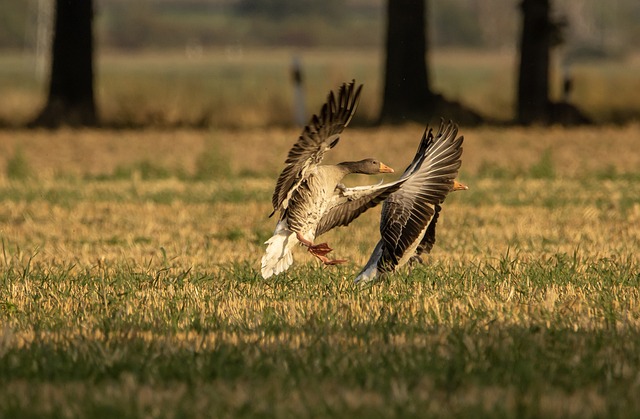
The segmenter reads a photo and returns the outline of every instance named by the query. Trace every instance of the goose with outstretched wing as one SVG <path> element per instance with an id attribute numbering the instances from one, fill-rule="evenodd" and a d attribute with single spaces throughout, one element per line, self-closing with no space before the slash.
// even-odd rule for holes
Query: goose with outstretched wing
<path id="1" fill-rule="evenodd" d="M 381 237 L 365 266 L 354 281 L 362 284 L 374 281 L 383 275 L 396 270 L 412 259 L 419 259 L 423 252 L 429 253 L 435 242 L 435 228 L 442 203 L 450 191 L 469 189 L 455 179 L 461 163 L 463 136 L 457 137 L 458 129 L 456 125 L 450 122 L 446 124 L 441 123 L 438 133 L 434 137 L 431 129 L 427 128 L 421 142 L 415 159 L 402 176 L 408 178 L 401 187 L 389 195 L 382 207 L 380 226 Z"/>
<path id="2" fill-rule="evenodd" d="M 278 178 L 272 199 L 273 209 L 272 215 L 279 211 L 279 219 L 272 237 L 266 242 L 267 248 L 261 262 L 261 273 L 264 278 L 283 272 L 293 263 L 292 249 L 297 243 L 306 246 L 309 252 L 328 265 L 346 262 L 342 260 L 330 260 L 326 255 L 333 250 L 325 243 L 313 244 L 317 236 L 339 225 L 347 225 L 365 211 L 377 205 L 398 188 L 407 179 L 401 178 L 391 183 L 349 188 L 340 183 L 346 175 L 354 173 L 367 174 L 393 173 L 393 169 L 376 159 L 370 158 L 359 161 L 345 162 L 333 165 L 320 165 L 325 153 L 338 143 L 342 132 L 352 119 L 358 104 L 362 85 L 357 86 L 353 82 L 341 86 L 336 96 L 331 91 L 319 114 L 313 117 L 289 152 L 283 170 Z"/>

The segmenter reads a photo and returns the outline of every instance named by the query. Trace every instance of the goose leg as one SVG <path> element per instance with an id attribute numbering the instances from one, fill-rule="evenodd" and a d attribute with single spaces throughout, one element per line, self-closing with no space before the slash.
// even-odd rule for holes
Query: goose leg
<path id="1" fill-rule="evenodd" d="M 299 242 L 308 248 L 308 252 L 315 256 L 319 259 L 326 265 L 334 265 L 344 263 L 348 261 L 344 259 L 331 260 L 325 256 L 333 250 L 326 242 L 314 245 L 311 241 L 307 240 L 298 232 L 296 232 L 296 236 Z"/>
<path id="2" fill-rule="evenodd" d="M 331 260 L 329 259 L 325 256 L 316 254 L 312 252 L 311 252 L 314 256 L 318 257 L 325 265 L 336 265 L 345 263 L 348 261 L 345 259 L 339 259 Z"/>
<path id="3" fill-rule="evenodd" d="M 314 245 L 312 242 L 306 239 L 298 232 L 296 232 L 296 236 L 299 242 L 303 244 L 304 246 L 308 247 L 309 252 L 318 255 L 324 256 L 333 250 L 333 249 L 329 247 L 327 243 L 322 243 Z"/>

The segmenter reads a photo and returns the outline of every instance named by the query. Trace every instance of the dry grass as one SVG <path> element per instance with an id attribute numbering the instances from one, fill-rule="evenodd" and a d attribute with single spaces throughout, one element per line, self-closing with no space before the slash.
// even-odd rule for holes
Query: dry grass
<path id="1" fill-rule="evenodd" d="M 630 152 L 640 140 L 640 126 L 579 129 L 464 129 L 465 145 L 461 178 L 472 189 L 448 197 L 439 225 L 438 240 L 427 266 L 401 273 L 369 290 L 358 290 L 350 282 L 377 240 L 377 210 L 364 215 L 350 228 L 328 233 L 325 238 L 350 264 L 325 270 L 300 249 L 296 254 L 297 264 L 289 273 L 265 282 L 257 271 L 264 241 L 271 234 L 270 193 L 286 152 L 298 133 L 290 130 L 134 131 L 0 131 L 0 236 L 2 240 L 0 287 L 0 415 L 127 417 L 204 416 L 308 416 L 355 417 L 420 415 L 441 416 L 635 416 L 640 410 L 637 398 L 640 343 L 639 249 L 640 245 L 640 154 Z M 420 125 L 393 128 L 349 129 L 330 159 L 359 158 L 374 154 L 399 170 L 410 160 L 422 132 Z"/>
<path id="2" fill-rule="evenodd" d="M 194 173 L 199 155 L 213 149 L 230 165 L 230 174 L 236 176 L 246 174 L 268 178 L 280 172 L 287 151 L 297 138 L 300 129 L 269 129 L 227 130 L 223 129 L 201 130 L 61 130 L 56 131 L 30 130 L 0 131 L 0 173 L 6 173 L 6 164 L 19 148 L 42 180 L 58 176 L 111 175 L 118 166 L 134 164 L 146 160 L 174 172 L 180 169 Z M 640 130 L 638 123 L 620 127 L 603 126 L 566 129 L 561 127 L 541 128 L 464 128 L 461 132 L 465 137 L 465 152 L 462 172 L 482 176 L 482 167 L 488 165 L 511 172 L 524 174 L 532 166 L 538 163 L 547 149 L 551 153 L 553 169 L 558 176 L 581 178 L 614 169 L 620 174 L 637 172 L 640 162 L 640 154 L 633 152 Z M 360 129 L 351 128 L 344 134 L 341 144 L 326 157 L 329 162 L 360 158 L 375 154 L 396 168 L 403 167 L 412 156 L 425 127 L 414 124 L 401 127 L 387 127 Z"/>
<path id="3" fill-rule="evenodd" d="M 5 199 L 3 219 L 13 221 L 3 227 L 4 236 L 24 249 L 43 243 L 59 243 L 54 252 L 90 263 L 101 257 L 114 258 L 123 251 L 121 244 L 126 243 L 134 259 L 156 253 L 160 247 L 177 249 L 189 243 L 189 257 L 199 256 L 191 262 L 204 266 L 236 260 L 257 260 L 262 241 L 272 228 L 273 220 L 266 219 L 273 183 L 288 148 L 296 138 L 296 130 L 243 131 L 55 131 L 13 131 L 0 133 L 0 172 L 6 172 L 7 164 L 20 149 L 35 179 L 23 181 L 0 179 L 0 190 Z M 458 253 L 476 257 L 499 257 L 513 242 L 534 255 L 544 249 L 569 253 L 579 246 L 588 254 L 610 254 L 618 245 L 628 249 L 632 243 L 609 239 L 611 234 L 632 240 L 638 215 L 637 191 L 628 176 L 637 176 L 640 154 L 620 151 L 633 149 L 640 135 L 637 125 L 619 128 L 544 129 L 465 129 L 464 162 L 460 178 L 472 184 L 469 193 L 452 195 L 443 218 L 442 245 L 452 246 L 464 236 L 464 248 L 457 249 Z M 358 159 L 374 155 L 399 170 L 410 160 L 423 127 L 412 127 L 350 130 L 328 160 Z M 360 265 L 376 235 L 376 210 L 357 221 L 355 232 L 338 231 L 327 236 L 349 241 L 344 251 Z M 197 174 L 200 156 L 211 156 L 211 149 L 225 171 L 212 172 L 212 181 L 196 182 L 183 178 Z M 146 180 L 141 177 L 141 162 L 151 162 L 166 178 Z M 539 179 L 531 179 L 530 172 L 541 164 L 549 166 Z M 225 235 L 238 235 L 236 242 L 250 241 L 252 245 L 238 253 L 245 245 L 225 239 Z M 98 251 L 85 243 L 104 244 L 112 250 Z M 123 179 L 113 174 L 122 167 L 130 168 Z M 356 183 L 378 181 L 362 177 L 350 181 Z M 230 251 L 205 252 L 209 246 Z M 68 243 L 69 234 L 78 239 Z M 46 246 L 39 252 L 48 254 Z"/>

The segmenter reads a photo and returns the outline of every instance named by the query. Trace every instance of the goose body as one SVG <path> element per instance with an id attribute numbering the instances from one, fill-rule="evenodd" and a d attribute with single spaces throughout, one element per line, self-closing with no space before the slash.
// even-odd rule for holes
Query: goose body
<path id="1" fill-rule="evenodd" d="M 355 283 L 365 283 L 374 281 L 381 276 L 407 264 L 411 259 L 418 259 L 423 252 L 429 253 L 435 242 L 435 226 L 441 209 L 440 205 L 450 191 L 468 188 L 455 180 L 461 161 L 463 137 L 456 138 L 458 130 L 454 123 L 442 124 L 435 138 L 428 127 L 425 132 L 413 162 L 405 171 L 403 177 L 407 177 L 407 181 L 398 189 L 389 195 L 382 207 L 380 226 L 381 237 L 365 266 L 355 279 Z M 416 165 L 423 153 L 422 161 Z"/>
<path id="2" fill-rule="evenodd" d="M 261 273 L 265 279 L 286 270 L 293 262 L 292 249 L 301 242 L 300 237 L 309 242 L 313 242 L 316 235 L 316 228 L 330 204 L 335 187 L 346 174 L 336 170 L 336 166 L 323 165 L 313 168 L 307 176 L 307 181 L 300 184 L 296 193 L 292 195 L 288 203 L 287 208 L 278 221 L 273 236 L 266 242 L 267 248 L 261 264 Z M 334 185 L 333 189 L 329 185 Z"/>
<path id="3" fill-rule="evenodd" d="M 284 271 L 293 263 L 292 250 L 297 243 L 308 247 L 308 251 L 327 265 L 341 263 L 345 260 L 330 260 L 325 256 L 332 250 L 326 243 L 314 244 L 314 238 L 335 227 L 347 225 L 365 211 L 377 205 L 403 184 L 404 178 L 385 184 L 348 188 L 340 183 L 345 176 L 352 173 L 371 174 L 392 173 L 393 169 L 373 158 L 352 162 L 345 162 L 334 165 L 319 165 L 325 153 L 338 143 L 340 134 L 348 124 L 356 110 L 362 85 L 355 88 L 355 82 L 340 86 L 337 97 L 331 91 L 319 115 L 314 115 L 288 154 L 283 171 L 278 178 L 272 199 L 273 213 L 280 212 L 274 235 L 266 242 L 267 248 L 261 262 L 261 272 L 264 279 Z"/>
<path id="4" fill-rule="evenodd" d="M 336 187 L 349 172 L 345 166 L 335 165 L 320 165 L 312 168 L 307 175 L 304 182 L 302 182 L 289 201 L 286 211 L 288 226 L 294 231 L 299 232 L 306 240 L 313 241 L 316 227 L 329 206 L 332 197 L 335 192 Z"/>

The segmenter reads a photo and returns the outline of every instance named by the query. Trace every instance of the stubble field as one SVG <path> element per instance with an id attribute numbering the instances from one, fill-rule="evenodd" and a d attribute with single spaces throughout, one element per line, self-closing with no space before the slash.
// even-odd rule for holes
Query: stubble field
<path id="1" fill-rule="evenodd" d="M 376 208 L 347 227 L 323 236 L 349 264 L 326 269 L 299 248 L 292 271 L 266 281 L 259 276 L 259 258 L 276 222 L 268 217 L 273 184 L 298 130 L 118 130 L 0 131 L 0 268 L 0 417 L 295 417 L 458 416 L 462 417 L 607 416 L 631 417 L 640 414 L 640 274 L 638 252 L 640 245 L 640 126 L 612 128 L 466 128 L 461 179 L 471 190 L 449 195 L 440 218 L 436 245 L 425 266 L 402 272 L 367 290 L 351 284 L 378 238 Z M 412 157 L 424 127 L 409 124 L 403 127 L 349 128 L 330 157 L 330 162 L 374 156 L 401 170 Z M 377 182 L 379 178 L 355 177 L 351 183 Z"/>

